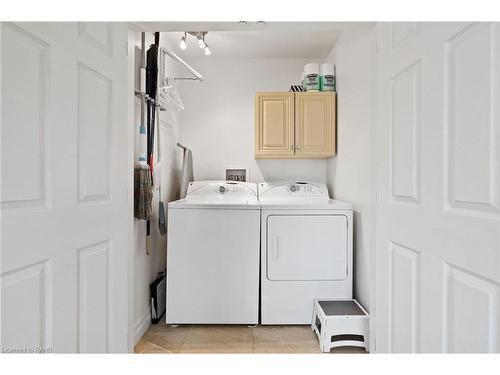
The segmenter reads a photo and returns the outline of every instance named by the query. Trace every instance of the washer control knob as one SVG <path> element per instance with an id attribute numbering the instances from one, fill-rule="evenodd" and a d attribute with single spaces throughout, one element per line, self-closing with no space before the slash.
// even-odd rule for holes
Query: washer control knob
<path id="1" fill-rule="evenodd" d="M 226 192 L 226 188 L 224 186 L 220 186 L 219 188 L 219 192 L 222 194 Z"/>
<path id="2" fill-rule="evenodd" d="M 296 192 L 297 190 L 297 189 L 296 185 L 290 185 L 289 191 L 290 190 L 292 192 Z"/>

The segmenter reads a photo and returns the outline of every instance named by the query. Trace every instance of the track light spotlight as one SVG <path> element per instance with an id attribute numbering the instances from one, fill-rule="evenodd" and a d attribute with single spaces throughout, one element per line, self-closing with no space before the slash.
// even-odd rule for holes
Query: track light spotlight
<path id="1" fill-rule="evenodd" d="M 200 48 L 205 48 L 206 44 L 204 40 L 204 35 L 199 35 L 198 38 L 198 43 Z"/>
<path id="2" fill-rule="evenodd" d="M 182 50 L 185 50 L 187 48 L 186 41 L 186 32 L 185 35 L 182 37 L 179 45 Z"/>
<path id="3" fill-rule="evenodd" d="M 208 48 L 208 44 L 205 43 L 204 53 L 208 56 L 209 55 L 212 53 L 209 47 Z"/>

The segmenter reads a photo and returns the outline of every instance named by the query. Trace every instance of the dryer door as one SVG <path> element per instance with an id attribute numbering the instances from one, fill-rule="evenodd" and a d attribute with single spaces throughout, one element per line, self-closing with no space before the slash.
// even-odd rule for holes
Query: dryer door
<path id="1" fill-rule="evenodd" d="M 347 276 L 347 217 L 343 215 L 332 215 L 306 214 L 304 215 L 271 215 L 267 217 L 267 271 L 266 275 L 269 280 L 344 280 Z"/>

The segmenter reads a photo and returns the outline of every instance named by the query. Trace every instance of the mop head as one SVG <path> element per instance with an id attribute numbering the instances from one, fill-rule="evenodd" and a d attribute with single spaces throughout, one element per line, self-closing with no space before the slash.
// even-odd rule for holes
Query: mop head
<path id="1" fill-rule="evenodd" d="M 148 165 L 144 163 L 136 166 L 134 170 L 134 215 L 136 219 L 143 220 L 149 220 L 151 216 L 152 212 L 152 199 L 153 195 L 152 190 L 152 182 L 150 173 L 150 169 Z"/>

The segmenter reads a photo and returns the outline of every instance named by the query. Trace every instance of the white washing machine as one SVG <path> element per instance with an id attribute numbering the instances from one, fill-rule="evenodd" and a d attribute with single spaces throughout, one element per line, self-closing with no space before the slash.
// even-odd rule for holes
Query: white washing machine
<path id="1" fill-rule="evenodd" d="M 260 206 L 257 197 L 257 185 L 252 183 L 216 181 L 198 181 L 190 183 L 185 198 L 168 204 L 167 290 L 166 297 L 166 322 L 172 324 L 258 324 L 259 301 Z"/>
<path id="2" fill-rule="evenodd" d="M 298 182 L 283 182 L 279 183 L 259 183 L 258 188 L 261 211 L 261 324 L 311 324 L 314 299 L 329 298 L 352 298 L 352 282 L 353 216 L 351 203 L 330 199 L 326 185 L 320 183 Z"/>

